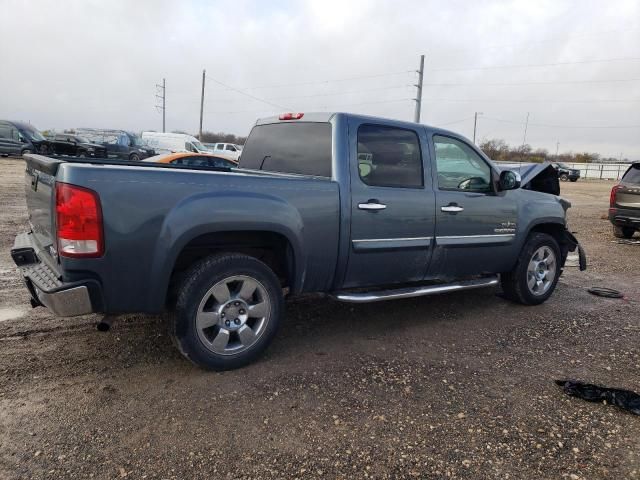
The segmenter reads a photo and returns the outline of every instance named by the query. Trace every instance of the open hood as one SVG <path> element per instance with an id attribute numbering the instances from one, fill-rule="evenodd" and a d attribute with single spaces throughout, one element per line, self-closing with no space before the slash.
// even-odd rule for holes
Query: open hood
<path id="1" fill-rule="evenodd" d="M 556 169 L 548 162 L 542 163 L 502 163 L 497 165 L 500 170 L 510 170 L 518 173 L 521 177 L 521 188 L 533 190 L 556 195 L 560 195 L 560 185 Z"/>

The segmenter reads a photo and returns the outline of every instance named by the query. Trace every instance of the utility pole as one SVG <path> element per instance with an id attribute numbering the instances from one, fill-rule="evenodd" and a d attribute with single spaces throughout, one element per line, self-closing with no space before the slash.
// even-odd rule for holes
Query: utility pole
<path id="1" fill-rule="evenodd" d="M 414 123 L 420 123 L 421 112 L 422 94 L 423 83 L 424 69 L 424 63 L 425 55 L 421 55 L 420 60 L 420 67 L 417 72 L 419 76 L 418 80 L 418 84 L 414 85 L 417 89 L 417 95 L 415 99 L 414 99 L 416 103 L 414 117 Z"/>
<path id="2" fill-rule="evenodd" d="M 482 115 L 484 113 L 482 112 L 475 112 L 474 119 L 473 139 L 473 143 L 476 144 L 476 139 L 477 121 L 478 115 Z"/>
<path id="3" fill-rule="evenodd" d="M 165 129 L 166 123 L 165 124 L 166 115 L 165 117 L 166 107 L 166 80 L 167 79 L 163 78 L 162 85 L 156 84 L 156 97 L 162 101 L 161 105 L 156 105 L 156 109 L 162 112 L 162 132 L 165 133 Z M 161 94 L 158 93 L 161 92 Z"/>
<path id="4" fill-rule="evenodd" d="M 530 112 L 527 112 L 527 115 L 525 125 L 523 143 L 523 147 L 526 143 L 526 138 L 528 125 L 529 117 Z"/>
<path id="5" fill-rule="evenodd" d="M 559 141 L 557 141 L 556 146 L 556 152 L 555 157 L 557 162 L 558 157 L 559 145 Z"/>
<path id="6" fill-rule="evenodd" d="M 203 115 L 204 96 L 205 92 L 205 82 L 206 70 L 203 70 L 202 75 L 202 89 L 201 93 L 200 112 L 199 134 L 198 138 L 201 142 L 202 141 L 202 137 Z"/>

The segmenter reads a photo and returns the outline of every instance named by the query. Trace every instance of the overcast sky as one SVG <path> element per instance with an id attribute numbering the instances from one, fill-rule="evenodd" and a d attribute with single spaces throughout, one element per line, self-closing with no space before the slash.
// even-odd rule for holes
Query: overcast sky
<path id="1" fill-rule="evenodd" d="M 162 129 L 161 115 L 156 109 L 156 84 L 166 77 L 166 129 L 197 133 L 202 69 L 207 69 L 204 129 L 246 135 L 257 118 L 285 111 L 345 111 L 412 120 L 419 54 L 426 54 L 422 122 L 473 135 L 473 113 L 479 111 L 478 139 L 501 138 L 514 145 L 523 143 L 526 114 L 530 112 L 526 143 L 555 152 L 557 141 L 562 151 L 594 151 L 604 155 L 640 159 L 640 0 L 417 1 L 327 0 L 318 1 L 248 0 L 178 2 L 146 1 L 24 1 L 0 0 L 0 118 L 29 121 L 41 130 L 80 127 L 124 128 L 137 131 Z"/>

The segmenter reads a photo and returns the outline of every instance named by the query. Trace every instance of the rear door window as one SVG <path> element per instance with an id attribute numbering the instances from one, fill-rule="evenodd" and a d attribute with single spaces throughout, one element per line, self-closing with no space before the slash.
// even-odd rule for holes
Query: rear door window
<path id="1" fill-rule="evenodd" d="M 636 184 L 640 184 L 640 165 L 633 165 L 627 172 L 624 176 L 622 180 L 623 182 Z"/>
<path id="2" fill-rule="evenodd" d="M 289 122 L 260 125 L 254 127 L 246 143 L 241 156 L 240 164 L 241 168 L 326 177 L 331 177 L 331 160 L 332 156 L 331 123 Z"/>

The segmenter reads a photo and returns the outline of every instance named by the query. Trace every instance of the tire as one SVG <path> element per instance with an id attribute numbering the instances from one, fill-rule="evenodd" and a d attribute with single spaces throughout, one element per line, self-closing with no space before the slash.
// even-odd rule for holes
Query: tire
<path id="1" fill-rule="evenodd" d="M 135 154 L 130 155 L 129 160 L 133 162 L 137 162 L 141 160 L 140 159 L 139 155 L 134 153 Z"/>
<path id="2" fill-rule="evenodd" d="M 559 245 L 553 237 L 547 234 L 535 232 L 528 237 L 514 269 L 510 272 L 501 274 L 501 283 L 505 297 L 515 302 L 527 305 L 535 305 L 540 304 L 547 300 L 555 290 L 561 271 L 560 265 L 561 255 Z"/>
<path id="3" fill-rule="evenodd" d="M 185 357 L 202 368 L 220 371 L 238 368 L 251 363 L 267 348 L 276 333 L 284 313 L 284 300 L 279 280 L 272 270 L 264 263 L 252 257 L 240 254 L 221 254 L 208 257 L 197 263 L 186 273 L 178 291 L 175 311 L 170 317 L 170 334 L 174 343 Z"/>
<path id="4" fill-rule="evenodd" d="M 571 182 L 575 182 L 579 179 L 575 178 L 570 179 Z"/>
<path id="5" fill-rule="evenodd" d="M 635 232 L 635 229 L 631 227 L 623 227 L 615 225 L 613 225 L 612 230 L 613 231 L 613 235 L 617 238 L 629 239 L 632 238 Z"/>
<path id="6" fill-rule="evenodd" d="M 21 155 L 30 154 L 32 153 L 32 150 L 30 149 L 25 149 L 21 151 Z"/>
<path id="7" fill-rule="evenodd" d="M 86 152 L 84 150 L 80 150 L 76 153 L 76 157 L 81 158 L 86 158 Z"/>
<path id="8" fill-rule="evenodd" d="M 559 179 L 564 182 L 568 181 L 569 180 L 569 176 L 565 173 L 561 174 L 560 173 Z"/>

